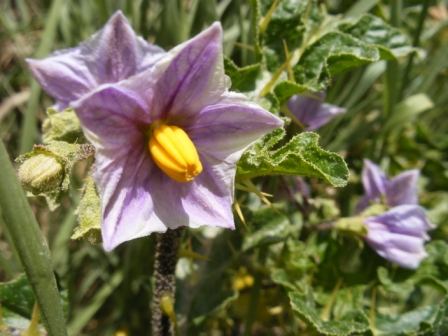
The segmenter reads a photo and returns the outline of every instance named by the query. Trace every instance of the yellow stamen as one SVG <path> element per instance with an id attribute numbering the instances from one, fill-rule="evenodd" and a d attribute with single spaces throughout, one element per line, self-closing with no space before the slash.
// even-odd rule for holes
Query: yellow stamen
<path id="1" fill-rule="evenodd" d="M 180 128 L 176 126 L 161 125 L 153 131 L 148 144 L 151 155 L 154 161 L 163 172 L 173 179 L 179 182 L 191 182 L 203 169 L 196 149 L 193 143 L 186 133 Z"/>

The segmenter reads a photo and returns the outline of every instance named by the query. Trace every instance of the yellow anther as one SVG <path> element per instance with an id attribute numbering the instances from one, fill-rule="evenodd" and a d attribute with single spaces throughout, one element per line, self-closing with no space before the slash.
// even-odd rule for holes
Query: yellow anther
<path id="1" fill-rule="evenodd" d="M 161 125 L 153 131 L 148 144 L 151 155 L 154 161 L 161 170 L 170 177 L 179 182 L 191 182 L 203 169 L 196 149 L 193 143 L 186 133 L 180 128 L 176 126 Z"/>

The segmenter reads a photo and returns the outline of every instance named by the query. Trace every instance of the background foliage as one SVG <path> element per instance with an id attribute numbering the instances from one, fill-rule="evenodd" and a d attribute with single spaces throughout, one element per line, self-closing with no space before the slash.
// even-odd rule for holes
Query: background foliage
<path id="1" fill-rule="evenodd" d="M 279 0 L 267 26 L 263 25 L 274 0 L 180 0 L 54 1 L 6 0 L 0 4 L 0 134 L 12 160 L 40 141 L 40 128 L 52 101 L 29 76 L 24 57 L 42 58 L 54 50 L 75 46 L 100 28 L 116 10 L 122 10 L 138 34 L 167 49 L 195 35 L 217 19 L 223 24 L 226 73 L 232 78 L 232 90 L 242 92 L 276 113 L 291 95 L 309 90 L 320 91 L 327 88 L 327 102 L 349 109 L 346 113 L 317 131 L 321 137 L 311 133 L 298 133 L 294 125 L 266 137 L 243 156 L 238 169 L 236 198 L 245 220 L 245 224 L 236 216 L 236 231 L 207 229 L 187 230 L 181 247 L 209 257 L 209 261 L 180 258 L 177 270 L 176 311 L 182 335 L 443 335 L 448 333 L 448 244 L 448 122 L 447 114 L 448 19 L 447 4 L 444 0 L 406 1 L 334 1 Z M 69 191 L 56 211 L 51 213 L 40 198 L 30 200 L 43 234 L 50 247 L 53 266 L 66 308 L 69 335 L 141 335 L 149 330 L 153 256 L 155 238 L 151 236 L 129 242 L 109 253 L 83 240 L 70 240 L 78 221 L 75 214 L 88 164 L 81 162 L 74 167 Z M 415 272 L 392 265 L 353 238 L 320 228 L 318 224 L 354 214 L 354 207 L 362 192 L 360 173 L 364 157 L 377 162 L 392 176 L 408 169 L 420 169 L 419 196 L 437 230 L 429 232 L 433 240 L 425 247 L 429 255 Z M 0 300 L 5 323 L 14 328 L 25 329 L 31 316 L 34 299 L 8 232 L 0 215 Z M 263 203 L 255 189 L 271 194 L 270 204 Z M 350 174 L 340 157 L 325 151 L 339 152 L 347 164 Z M 308 176 L 305 180 L 292 175 Z"/>

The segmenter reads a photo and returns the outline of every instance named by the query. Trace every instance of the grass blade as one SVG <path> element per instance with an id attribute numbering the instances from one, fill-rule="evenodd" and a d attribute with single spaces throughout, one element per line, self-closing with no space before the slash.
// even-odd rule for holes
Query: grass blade
<path id="1" fill-rule="evenodd" d="M 19 182 L 14 171 L 3 143 L 0 140 L 0 164 L 3 172 L 0 184 L 0 204 L 3 216 L 5 222 L 28 278 L 32 286 L 39 308 L 41 314 L 41 318 L 50 336 L 62 336 L 67 335 L 66 327 L 59 294 L 54 276 L 48 247 L 43 238 L 36 220 L 32 212 L 27 199 Z"/>

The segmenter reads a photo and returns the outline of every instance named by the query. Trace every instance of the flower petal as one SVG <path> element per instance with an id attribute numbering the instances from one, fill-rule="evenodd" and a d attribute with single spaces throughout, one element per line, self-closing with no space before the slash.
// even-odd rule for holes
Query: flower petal
<path id="1" fill-rule="evenodd" d="M 98 84 L 95 79 L 84 62 L 79 48 L 73 48 L 56 53 L 51 56 L 41 60 L 27 59 L 26 61 L 33 76 L 46 92 L 61 103 L 60 109 L 66 108 L 69 102 L 77 99 L 87 93 Z"/>
<path id="2" fill-rule="evenodd" d="M 79 100 L 75 102 L 71 105 L 76 112 L 86 133 L 87 138 L 97 147 L 118 148 L 137 146 L 142 146 L 144 143 L 144 137 L 145 127 L 152 121 L 148 111 L 149 109 L 146 101 L 135 91 L 130 88 L 131 84 L 139 85 L 139 79 L 143 80 L 144 76 L 140 78 L 136 78 L 130 83 L 122 83 L 119 85 L 111 85 L 103 86 Z M 150 100 L 153 92 L 146 90 L 146 99 Z"/>
<path id="3" fill-rule="evenodd" d="M 419 175 L 419 170 L 410 170 L 402 173 L 398 175 L 391 179 L 387 187 L 386 196 L 387 204 L 394 207 L 395 206 L 409 204 L 418 204 L 417 184 Z"/>
<path id="4" fill-rule="evenodd" d="M 107 158 L 103 150 L 98 157 L 101 163 L 94 177 L 100 192 L 103 208 L 103 218 L 102 231 L 104 248 L 109 251 L 125 241 L 145 236 L 155 232 L 165 232 L 167 228 L 174 229 L 181 226 L 198 227 L 204 225 L 234 229 L 233 213 L 231 208 L 233 201 L 233 179 L 228 178 L 229 174 L 219 175 L 220 170 L 210 166 L 210 162 L 213 158 L 203 160 L 204 164 L 204 171 L 192 183 L 181 183 L 173 180 L 163 173 L 151 160 L 148 153 L 136 150 L 131 153 L 125 152 L 117 159 L 117 153 L 110 153 L 114 161 L 107 164 Z M 215 165 L 221 165 L 221 161 L 215 161 Z M 227 166 L 235 171 L 236 167 Z"/>
<path id="5" fill-rule="evenodd" d="M 120 81 L 138 73 L 140 71 L 145 70 L 155 63 L 164 53 L 162 49 L 154 45 L 150 45 L 140 38 L 137 38 L 125 16 L 119 11 L 113 15 L 102 29 L 83 44 L 81 47 L 83 49 L 86 61 L 89 65 L 89 69 L 93 72 L 98 79 L 98 84 L 112 83 Z"/>
<path id="6" fill-rule="evenodd" d="M 326 124 L 338 115 L 346 112 L 346 109 L 341 107 L 325 103 L 324 104 L 325 96 L 324 92 L 319 93 L 311 93 L 313 97 L 305 95 L 295 95 L 289 99 L 287 105 L 289 109 L 301 123 L 308 127 L 305 129 L 308 131 L 314 130 Z"/>
<path id="7" fill-rule="evenodd" d="M 409 269 L 414 269 L 418 267 L 422 259 L 428 256 L 424 249 L 424 240 L 415 237 L 384 231 L 374 231 L 369 233 L 365 239 L 374 250 L 382 257 L 396 264 Z"/>
<path id="8" fill-rule="evenodd" d="M 159 170 L 151 179 L 148 187 L 154 204 L 154 211 L 158 218 L 170 228 L 174 229 L 180 226 L 187 226 L 195 228 L 204 225 L 227 228 L 234 228 L 233 214 L 231 208 L 233 201 L 233 177 L 235 174 L 236 167 L 221 162 L 212 158 L 208 158 L 201 155 L 201 159 L 203 166 L 203 170 L 191 183 L 182 183 L 172 180 Z"/>
<path id="9" fill-rule="evenodd" d="M 116 82 L 145 71 L 153 66 L 165 53 L 160 47 L 148 43 L 140 37 L 136 37 L 129 23 L 123 14 L 119 10 L 109 20 L 103 28 L 77 47 L 56 52 L 44 59 L 40 60 L 27 59 L 27 63 L 33 75 L 46 92 L 57 100 L 57 107 L 61 109 L 66 108 L 70 102 L 80 98 L 100 84 Z"/>
<path id="10" fill-rule="evenodd" d="M 155 214 L 153 200 L 149 189 L 150 181 L 157 168 L 153 163 L 146 148 L 136 147 L 129 150 L 122 150 L 118 152 L 113 150 L 99 150 L 96 155 L 97 171 L 94 175 L 95 182 L 98 188 L 102 204 L 102 233 L 104 250 L 109 251 L 125 241 L 145 236 L 153 232 L 166 232 L 166 227 Z"/>
<path id="11" fill-rule="evenodd" d="M 222 54 L 222 29 L 219 23 L 214 23 L 212 26 L 194 38 L 169 51 L 164 58 L 156 64 L 152 75 L 159 78 L 154 89 L 154 103 L 152 107 L 156 114 L 163 114 L 166 120 L 176 120 L 176 123 L 192 123 L 191 119 L 204 107 L 217 103 L 230 84 L 229 80 L 224 74 Z"/>
<path id="12" fill-rule="evenodd" d="M 233 155 L 233 163 L 236 164 L 244 150 L 251 144 L 262 136 L 283 125 L 283 121 L 279 118 L 255 104 L 248 101 L 243 95 L 231 92 L 229 92 L 223 100 L 216 104 L 208 106 L 199 112 L 194 124 L 185 128 L 186 131 L 200 152 L 204 152 L 218 159 L 225 160 L 231 155 Z"/>
<path id="13" fill-rule="evenodd" d="M 359 213 L 363 211 L 372 202 L 380 203 L 379 195 L 385 194 L 387 189 L 388 181 L 383 170 L 382 172 L 381 168 L 367 159 L 364 159 L 364 164 L 362 174 L 362 179 L 365 192 L 365 195 L 361 198 L 356 207 L 356 212 Z"/>
<path id="14" fill-rule="evenodd" d="M 365 218 L 365 223 L 369 228 L 369 223 L 380 223 L 386 226 L 390 232 L 393 232 L 421 238 L 428 241 L 429 237 L 425 232 L 436 227 L 427 218 L 425 211 L 421 206 L 415 205 L 402 205 L 393 208 L 390 210 L 378 216 Z"/>

